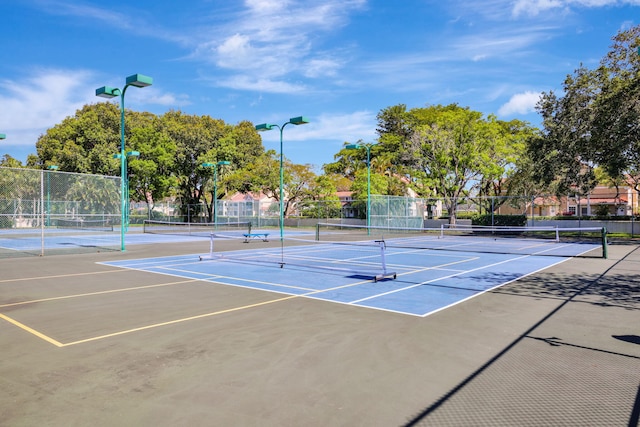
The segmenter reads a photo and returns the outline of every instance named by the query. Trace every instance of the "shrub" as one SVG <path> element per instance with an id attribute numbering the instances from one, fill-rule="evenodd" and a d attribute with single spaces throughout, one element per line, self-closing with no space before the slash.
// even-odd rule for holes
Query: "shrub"
<path id="1" fill-rule="evenodd" d="M 477 214 L 472 217 L 472 225 L 487 226 L 494 226 L 521 227 L 527 224 L 527 215 L 497 215 Z"/>

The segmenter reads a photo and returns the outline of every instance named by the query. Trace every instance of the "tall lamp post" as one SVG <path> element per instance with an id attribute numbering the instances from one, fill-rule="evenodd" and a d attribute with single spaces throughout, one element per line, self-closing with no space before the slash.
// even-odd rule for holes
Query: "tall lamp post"
<path id="1" fill-rule="evenodd" d="M 370 234 L 370 228 L 371 224 L 370 222 L 371 202 L 371 198 L 370 161 L 370 155 L 371 147 L 377 144 L 366 143 L 368 144 L 349 144 L 344 148 L 351 150 L 357 150 L 362 148 L 366 148 L 367 162 L 366 160 L 367 170 L 367 204 L 366 215 L 367 233 Z"/>
<path id="2" fill-rule="evenodd" d="M 230 165 L 232 163 L 229 161 L 220 161 L 216 163 L 211 163 L 207 162 L 202 164 L 203 167 L 214 167 L 214 192 L 212 204 L 213 204 L 213 219 L 214 225 L 217 224 L 217 178 L 218 166 Z"/>
<path id="3" fill-rule="evenodd" d="M 283 199 L 284 195 L 283 190 L 284 183 L 283 160 L 283 131 L 287 124 L 300 125 L 309 123 L 308 118 L 302 116 L 298 117 L 292 118 L 289 121 L 280 126 L 276 124 L 263 123 L 255 126 L 256 131 L 260 132 L 272 130 L 274 128 L 278 128 L 280 132 L 280 185 L 279 189 L 280 231 L 280 239 L 283 243 L 284 233 L 284 208 Z"/>
<path id="4" fill-rule="evenodd" d="M 126 169 L 125 138 L 125 105 L 124 103 L 126 90 L 130 86 L 134 86 L 140 88 L 152 85 L 153 79 L 147 76 L 139 74 L 135 74 L 126 78 L 125 86 L 121 89 L 108 86 L 104 86 L 96 89 L 95 94 L 100 97 L 107 98 L 112 98 L 120 96 L 121 124 L 121 146 L 120 150 L 121 172 L 121 251 L 125 251 L 125 240 L 126 222 L 128 218 L 128 212 L 125 212 L 128 206 L 128 202 L 125 198 L 128 194 L 128 183 Z"/>

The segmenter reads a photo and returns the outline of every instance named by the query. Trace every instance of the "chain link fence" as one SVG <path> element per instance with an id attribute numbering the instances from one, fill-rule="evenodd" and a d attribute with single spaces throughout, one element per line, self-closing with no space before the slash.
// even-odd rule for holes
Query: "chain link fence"
<path id="1" fill-rule="evenodd" d="M 463 197 L 452 200 L 441 198 L 420 198 L 372 195 L 370 201 L 371 211 L 370 224 L 376 227 L 405 227 L 409 228 L 432 227 L 449 222 L 454 209 L 457 223 L 465 223 L 481 220 L 483 225 L 500 226 L 559 224 L 568 227 L 590 226 L 585 221 L 611 222 L 608 229 L 618 229 L 625 233 L 637 234 L 638 194 L 630 189 L 622 191 L 599 188 L 587 196 L 569 195 L 562 197 L 547 195 L 517 196 Z M 288 204 L 285 219 L 285 227 L 312 227 L 319 222 L 324 222 L 365 225 L 368 200 L 354 200 L 345 198 L 338 201 L 324 201 L 306 200 Z M 251 222 L 254 227 L 279 227 L 279 203 L 275 200 L 257 200 L 250 199 L 240 201 L 218 200 L 216 204 L 217 222 Z M 190 206 L 186 208 L 174 203 L 158 203 L 150 210 L 145 203 L 132 204 L 131 223 L 142 223 L 145 218 L 179 222 L 211 222 L 211 207 L 204 204 Z"/>
<path id="2" fill-rule="evenodd" d="M 102 249 L 116 249 L 121 245 L 120 178 L 43 170 L 7 168 L 0 167 L 0 257 L 68 252 L 96 251 Z M 544 195 L 524 196 L 464 197 L 455 200 L 372 195 L 370 201 L 370 224 L 376 227 L 403 227 L 410 228 L 433 227 L 448 221 L 454 210 L 457 221 L 471 222 L 471 218 L 483 217 L 483 225 L 513 225 L 508 218 L 525 219 L 527 225 L 544 225 L 561 220 L 568 227 L 590 226 L 584 222 L 597 220 L 605 223 L 609 231 L 618 230 L 623 233 L 637 234 L 638 194 L 630 189 L 620 191 L 599 188 L 587 196 L 571 195 L 564 197 Z M 148 219 L 181 222 L 212 222 L 214 215 L 218 222 L 251 222 L 255 228 L 279 227 L 279 201 L 270 199 L 255 200 L 248 196 L 240 200 L 217 200 L 215 211 L 205 203 L 186 206 L 168 202 L 157 203 L 152 206 L 142 203 L 130 203 L 129 221 L 134 227 Z M 347 197 L 339 200 L 324 201 L 308 200 L 286 202 L 285 227 L 314 227 L 319 222 L 366 225 L 367 200 L 353 200 Z"/>
<path id="3" fill-rule="evenodd" d="M 119 232 L 121 219 L 120 206 L 120 177 L 113 177 L 70 173 L 45 170 L 0 167 L 0 257 L 9 257 L 25 255 L 40 255 L 59 253 L 97 251 L 104 249 L 118 249 L 120 242 Z"/>

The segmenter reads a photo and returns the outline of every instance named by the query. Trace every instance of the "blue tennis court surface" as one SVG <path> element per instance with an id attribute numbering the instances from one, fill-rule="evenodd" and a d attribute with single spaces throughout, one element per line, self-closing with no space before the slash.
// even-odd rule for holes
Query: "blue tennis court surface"
<path id="1" fill-rule="evenodd" d="M 120 231 L 112 232 L 78 231 L 73 232 L 52 230 L 45 230 L 44 245 L 46 249 L 67 248 L 71 246 L 120 247 L 121 240 Z M 40 249 L 42 245 L 42 232 L 38 230 L 21 230 L 17 232 L 13 230 L 0 232 L 0 249 L 19 251 L 31 251 Z M 203 241 L 203 236 L 175 235 L 159 235 L 135 233 L 126 233 L 126 245 L 188 242 L 197 241 Z"/>
<path id="2" fill-rule="evenodd" d="M 393 271 L 397 276 L 374 281 L 373 277 L 380 269 L 379 254 L 364 255 L 356 248 L 348 246 L 317 245 L 262 249 L 256 244 L 249 250 L 228 252 L 230 258 L 207 259 L 208 254 L 200 254 L 109 262 L 102 263 L 112 266 L 211 282 L 300 297 L 419 316 L 425 316 L 525 276 L 565 261 L 568 257 L 498 254 L 417 249 L 387 248 L 384 255 L 387 271 Z M 339 266 L 336 270 L 317 268 L 311 265 L 318 262 Z M 269 264 L 256 261 L 279 257 L 285 262 L 283 268 L 277 261 Z M 355 265 L 362 273 L 354 273 L 349 270 Z M 241 258 L 249 257 L 253 259 L 232 259 L 231 255 Z M 341 271 L 340 266 L 348 267 Z"/>

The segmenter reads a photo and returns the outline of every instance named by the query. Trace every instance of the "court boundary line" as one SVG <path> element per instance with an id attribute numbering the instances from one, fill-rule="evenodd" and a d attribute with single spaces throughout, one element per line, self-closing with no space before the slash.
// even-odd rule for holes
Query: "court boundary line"
<path id="1" fill-rule="evenodd" d="M 10 307 L 35 303 L 46 302 L 60 300 L 107 294 L 129 291 L 175 285 L 199 281 L 199 279 L 190 279 L 181 281 L 150 285 L 146 285 L 142 286 L 108 290 L 77 294 L 46 298 L 4 304 L 0 304 L 0 309 L 7 307 Z"/>
<path id="2" fill-rule="evenodd" d="M 324 292 L 358 285 L 371 282 L 367 280 L 318 291 L 316 290 L 304 294 L 296 295 L 289 294 L 280 298 L 223 310 L 162 322 L 139 327 L 74 341 L 66 343 L 62 343 L 48 336 L 29 326 L 1 313 L 0 317 L 15 326 L 45 341 L 58 347 L 65 347 L 99 340 L 155 328 L 194 320 L 256 307 L 297 298 L 303 298 L 316 293 Z M 229 286 L 225 283 L 219 283 L 212 279 L 191 279 L 186 281 L 173 283 L 199 282 L 214 283 L 224 286 Z M 127 290 L 135 290 L 138 288 L 159 287 L 168 284 L 158 284 L 141 287 L 131 288 Z M 124 267 L 123 272 L 131 269 Z M 62 299 L 55 296 L 52 300 Z M 112 291 L 101 292 L 97 294 L 104 293 Z M 254 290 L 259 290 L 261 289 L 250 288 Z M 118 292 L 118 290 L 113 290 L 113 292 Z M 75 296 L 66 296 L 72 298 Z M 261 290 L 268 292 L 273 291 Z M 84 296 L 92 296 L 88 294 Z"/>
<path id="3" fill-rule="evenodd" d="M 58 347 L 62 347 L 65 345 L 58 341 L 20 322 L 10 317 L 0 313 L 0 318 L 1 318 L 23 330 L 45 341 Z"/>
<path id="4" fill-rule="evenodd" d="M 92 272 L 76 273 L 72 273 L 59 275 L 39 276 L 8 279 L 0 279 L 0 284 L 5 283 L 24 281 L 33 280 L 43 280 L 60 278 L 71 277 L 75 277 L 87 275 L 92 275 L 114 273 L 118 273 L 127 270 L 119 269 L 113 269 L 115 270 L 103 271 Z M 104 264 L 113 267 L 115 267 L 110 265 Z"/>
<path id="5" fill-rule="evenodd" d="M 73 298 L 159 287 L 178 284 L 199 282 L 214 283 L 225 286 L 236 286 L 266 292 L 280 293 L 286 296 L 280 298 L 203 314 L 143 326 L 65 343 L 56 340 L 10 317 L 0 313 L 0 317 L 21 329 L 58 347 L 65 347 L 99 340 L 155 328 L 242 310 L 297 298 L 304 298 L 336 303 L 367 309 L 375 309 L 394 313 L 419 317 L 425 317 L 461 303 L 519 279 L 567 261 L 568 259 L 561 259 L 557 262 L 485 290 L 480 291 L 464 299 L 424 314 L 416 314 L 394 310 L 357 304 L 359 302 L 375 298 L 390 293 L 399 292 L 399 290 L 389 292 L 349 302 L 335 301 L 313 296 L 318 294 L 356 286 L 371 282 L 371 280 L 365 280 L 320 290 L 314 290 L 301 294 L 294 294 L 264 289 L 259 289 L 216 281 L 216 279 L 230 279 L 244 281 L 249 280 L 228 277 L 214 274 L 206 278 L 192 278 L 182 281 L 103 291 L 44 299 L 31 301 L 31 303 L 49 300 L 53 301 L 63 299 Z M 162 273 L 141 269 L 102 263 L 96 263 L 118 268 L 116 270 L 71 274 L 67 275 L 45 276 L 47 278 L 101 274 L 130 270 L 169 275 L 175 277 L 185 277 L 167 273 Z M 401 273 L 401 275 L 414 274 L 418 272 L 438 269 L 448 265 L 468 262 L 479 257 L 473 257 L 463 260 L 459 260 L 439 266 L 432 266 Z M 483 266 L 475 269 L 461 271 L 446 277 L 452 277 L 472 271 L 483 269 L 490 266 Z M 525 255 L 500 262 L 491 265 L 497 265 L 528 257 L 534 255 Z M 402 288 L 404 290 L 431 283 L 430 281 Z M 15 305 L 24 305 L 30 302 L 20 302 L 1 306 L 0 308 Z M 0 283 L 14 281 L 11 279 L 0 281 Z M 157 257 L 153 259 L 172 258 L 170 257 Z M 189 262 L 186 264 L 198 264 L 195 262 Z M 434 282 L 443 279 L 438 277 Z M 30 280 L 26 278 L 17 280 Z"/>

